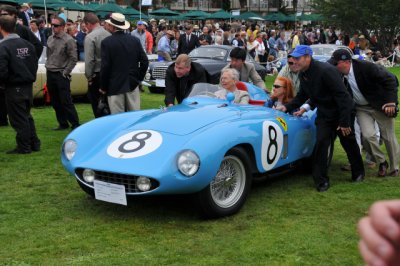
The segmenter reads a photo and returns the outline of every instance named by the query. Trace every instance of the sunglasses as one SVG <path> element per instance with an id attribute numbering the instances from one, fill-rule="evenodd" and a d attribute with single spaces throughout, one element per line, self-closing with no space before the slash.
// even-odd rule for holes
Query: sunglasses
<path id="1" fill-rule="evenodd" d="M 51 24 L 53 25 L 51 26 L 56 28 L 62 26 L 57 24 Z"/>
<path id="2" fill-rule="evenodd" d="M 293 62 L 288 62 L 289 65 L 293 65 L 295 63 Z"/>
<path id="3" fill-rule="evenodd" d="M 274 83 L 273 88 L 284 88 L 285 86 L 275 84 Z"/>

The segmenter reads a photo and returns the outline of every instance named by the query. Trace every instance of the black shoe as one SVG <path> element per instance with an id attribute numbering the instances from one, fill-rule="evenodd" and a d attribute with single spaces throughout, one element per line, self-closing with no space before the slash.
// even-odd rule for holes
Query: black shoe
<path id="1" fill-rule="evenodd" d="M 388 164 L 387 161 L 383 161 L 385 162 L 379 164 L 378 176 L 381 177 L 385 177 L 387 173 Z"/>
<path id="2" fill-rule="evenodd" d="M 70 127 L 66 126 L 60 126 L 62 125 L 59 126 L 56 128 L 51 129 L 54 131 L 58 131 L 67 129 Z"/>
<path id="3" fill-rule="evenodd" d="M 366 175 L 363 174 L 358 175 L 356 178 L 352 178 L 352 182 L 363 182 L 364 180 L 364 176 Z"/>
<path id="4" fill-rule="evenodd" d="M 330 186 L 329 182 L 326 182 L 319 184 L 316 188 L 318 192 L 324 192 L 328 190 Z"/>
<path id="5" fill-rule="evenodd" d="M 73 130 L 80 126 L 80 124 L 75 125 L 71 126 L 72 131 Z"/>
<path id="6" fill-rule="evenodd" d="M 17 148 L 14 149 L 6 152 L 6 154 L 29 154 L 32 152 L 29 150 L 21 150 Z"/>
<path id="7" fill-rule="evenodd" d="M 31 145 L 31 149 L 33 152 L 37 152 L 40 151 L 40 144 L 33 144 Z"/>

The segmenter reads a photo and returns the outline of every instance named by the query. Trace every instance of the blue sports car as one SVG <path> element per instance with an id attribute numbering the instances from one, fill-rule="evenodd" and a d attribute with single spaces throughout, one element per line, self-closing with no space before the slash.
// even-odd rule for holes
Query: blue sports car
<path id="1" fill-rule="evenodd" d="M 166 108 L 129 112 L 96 119 L 81 126 L 69 134 L 64 141 L 62 148 L 62 164 L 74 176 L 83 190 L 97 199 L 119 204 L 127 204 L 127 196 L 194 193 L 200 210 L 208 217 L 220 217 L 234 214 L 240 210 L 247 197 L 254 177 L 263 176 L 290 168 L 296 163 L 308 158 L 312 155 L 315 142 L 315 112 L 309 111 L 300 118 L 266 107 L 264 103 L 270 99 L 263 90 L 249 83 L 242 84 L 242 89 L 248 90 L 251 99 L 249 105 L 239 105 L 232 103 L 233 94 L 228 96 L 227 100 L 216 98 L 215 93 L 220 88 L 216 85 L 202 83 L 195 85 L 189 97 L 184 100 L 182 104 Z"/>

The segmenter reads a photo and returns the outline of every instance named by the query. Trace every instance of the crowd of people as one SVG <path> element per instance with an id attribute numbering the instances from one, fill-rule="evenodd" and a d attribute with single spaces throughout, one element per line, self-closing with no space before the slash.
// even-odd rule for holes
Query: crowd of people
<path id="1" fill-rule="evenodd" d="M 355 33 L 352 37 L 333 28 L 323 29 L 308 28 L 287 33 L 283 30 L 268 28 L 264 25 L 206 21 L 202 27 L 188 23 L 180 25 L 168 25 L 165 20 L 138 21 L 134 27 L 122 14 L 113 13 L 103 22 L 93 13 L 86 13 L 82 20 L 74 22 L 66 17 L 62 8 L 57 15 L 50 17 L 50 28 L 43 17 L 34 15 L 31 6 L 24 3 L 19 11 L 14 6 L 0 5 L 0 77 L 1 95 L 0 125 L 6 126 L 10 123 L 16 131 L 16 148 L 6 153 L 13 154 L 26 154 L 40 150 L 41 142 L 36 133 L 35 124 L 30 112 L 32 104 L 32 88 L 43 47 L 47 47 L 46 75 L 48 88 L 58 124 L 54 130 L 74 129 L 80 125 L 78 114 L 72 100 L 70 89 L 71 72 L 79 59 L 85 62 L 85 73 L 88 83 L 88 95 L 92 105 L 93 116 L 99 117 L 98 100 L 106 97 L 111 114 L 140 109 L 140 84 L 143 80 L 148 67 L 148 54 L 157 54 L 160 60 L 170 61 L 177 59 L 167 68 L 165 82 L 165 105 L 171 106 L 182 101 L 190 92 L 192 86 L 199 82 L 207 82 L 207 72 L 199 63 L 192 62 L 188 54 L 197 47 L 204 45 L 232 45 L 229 64 L 221 69 L 220 88 L 215 97 L 225 99 L 228 93 L 233 93 L 235 104 L 248 104 L 250 99 L 248 92 L 238 89 L 238 81 L 251 82 L 266 91 L 265 83 L 255 70 L 254 65 L 245 61 L 248 54 L 261 63 L 287 55 L 287 64 L 279 73 L 273 85 L 268 106 L 298 116 L 313 108 L 317 108 L 316 129 L 316 142 L 312 173 L 317 191 L 322 192 L 329 190 L 328 166 L 329 152 L 337 136 L 347 155 L 350 165 L 352 182 L 363 182 L 365 173 L 361 150 L 365 150 L 370 161 L 378 165 L 378 177 L 399 176 L 400 149 L 395 132 L 395 118 L 398 112 L 398 79 L 384 68 L 371 62 L 383 60 L 381 47 L 374 34 L 368 37 Z M 362 60 L 354 59 L 348 49 L 337 49 L 327 64 L 313 60 L 310 44 L 326 43 L 347 46 Z M 375 248 L 370 246 L 366 231 L 372 231 L 374 216 L 360 222 L 360 232 L 366 239 L 361 242 L 360 249 L 367 262 L 374 259 L 366 250 Z M 393 61 L 399 60 L 400 42 L 400 36 L 393 43 Z M 387 156 L 381 149 L 381 142 L 385 143 Z M 389 210 L 395 202 L 383 206 Z M 378 212 L 374 206 L 373 211 Z"/>

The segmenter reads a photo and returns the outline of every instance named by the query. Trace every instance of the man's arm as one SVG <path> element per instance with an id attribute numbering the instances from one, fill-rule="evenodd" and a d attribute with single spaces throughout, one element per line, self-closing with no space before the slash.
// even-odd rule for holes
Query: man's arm
<path id="1" fill-rule="evenodd" d="M 8 72 L 9 66 L 8 68 L 9 61 L 8 54 L 5 47 L 1 46 L 3 47 L 0 47 L 0 84 L 5 83 L 8 78 Z"/>
<path id="2" fill-rule="evenodd" d="M 86 36 L 85 40 L 84 40 L 85 60 L 85 75 L 88 80 L 90 80 L 94 74 L 95 60 L 95 43 L 93 39 L 89 36 Z"/>
<path id="3" fill-rule="evenodd" d="M 78 60 L 77 57 L 77 49 L 75 40 L 71 38 L 71 39 L 68 40 L 66 44 L 66 51 L 69 58 L 68 64 L 67 65 L 63 72 L 64 77 L 65 76 L 70 75 Z"/>
<path id="4" fill-rule="evenodd" d="M 138 76 L 139 80 L 138 80 L 139 82 L 143 81 L 144 78 L 148 68 L 149 64 L 148 58 L 147 55 L 143 49 L 139 49 L 139 59 L 138 57 L 139 65 L 139 74 Z"/>
<path id="5" fill-rule="evenodd" d="M 164 94 L 165 92 L 165 98 L 164 103 L 165 101 L 166 106 L 174 105 L 175 101 L 176 93 L 176 85 L 174 81 L 173 80 L 174 71 L 173 70 L 173 66 L 171 65 L 167 70 L 165 80 L 165 89 Z"/>
<path id="6" fill-rule="evenodd" d="M 108 89 L 109 76 L 111 72 L 111 68 L 109 50 L 108 52 L 107 46 L 104 40 L 103 41 L 101 44 L 101 67 L 100 76 L 101 82 L 100 87 L 102 91 L 106 92 Z"/>
<path id="7" fill-rule="evenodd" d="M 251 79 L 252 83 L 261 88 L 265 90 L 266 90 L 265 81 L 262 80 L 262 79 L 255 69 L 254 65 L 250 64 L 247 64 L 250 66 L 249 73 L 249 78 Z"/>

